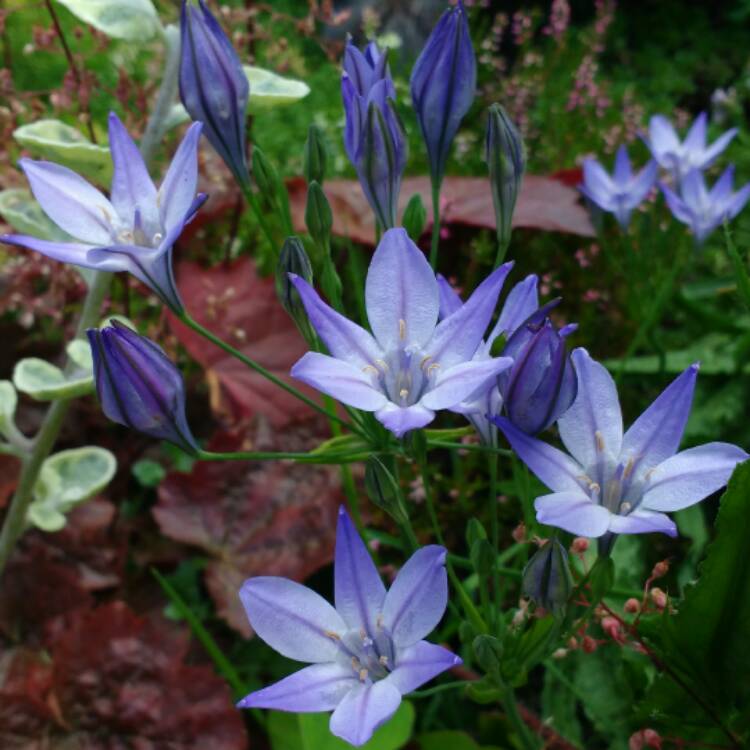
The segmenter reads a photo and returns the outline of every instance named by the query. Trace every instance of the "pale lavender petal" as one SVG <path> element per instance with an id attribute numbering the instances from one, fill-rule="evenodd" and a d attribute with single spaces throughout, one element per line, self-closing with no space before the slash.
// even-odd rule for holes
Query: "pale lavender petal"
<path id="1" fill-rule="evenodd" d="M 395 349 L 400 346 L 423 345 L 433 333 L 438 318 L 439 306 L 439 291 L 435 276 L 423 252 L 413 243 L 404 229 L 394 228 L 385 232 L 372 258 L 366 279 L 365 296 L 368 319 L 378 344 L 386 351 Z"/>
<path id="2" fill-rule="evenodd" d="M 88 252 L 92 249 L 91 245 L 84 244 L 49 241 L 25 235 L 1 235 L 0 241 L 12 245 L 27 248 L 38 252 L 54 260 L 81 266 L 96 268 L 97 266 L 90 263 L 87 259 Z"/>
<path id="3" fill-rule="evenodd" d="M 573 404 L 558 421 L 560 436 L 565 446 L 572 456 L 584 467 L 589 468 L 595 465 L 606 456 L 615 458 L 619 455 L 623 436 L 623 421 L 616 386 L 611 376 L 604 366 L 592 359 L 585 349 L 577 348 L 571 355 L 578 379 L 577 396 Z"/>
<path id="4" fill-rule="evenodd" d="M 455 365 L 439 374 L 434 385 L 420 400 L 421 404 L 431 410 L 449 409 L 455 406 L 475 392 L 483 388 L 489 389 L 498 373 L 512 366 L 514 360 L 509 357 L 499 357 L 491 359 L 470 361 Z"/>
<path id="5" fill-rule="evenodd" d="M 750 183 L 749 183 L 732 196 L 727 209 L 727 218 L 732 219 L 742 210 L 750 198 Z"/>
<path id="6" fill-rule="evenodd" d="M 582 165 L 583 175 L 583 184 L 589 197 L 606 210 L 611 210 L 612 202 L 612 197 L 616 190 L 614 184 L 604 168 L 600 163 L 593 159 L 589 158 L 584 160 Z"/>
<path id="7" fill-rule="evenodd" d="M 119 217 L 131 227 L 137 208 L 139 210 L 146 226 L 157 232 L 157 193 L 140 152 L 121 121 L 113 111 L 109 113 L 109 143 L 113 164 L 113 175 L 111 189 L 111 202 Z"/>
<path id="8" fill-rule="evenodd" d="M 410 646 L 421 640 L 435 628 L 443 616 L 447 603 L 448 590 L 445 564 L 446 552 L 444 547 L 437 545 L 428 545 L 416 551 L 400 570 L 386 596 L 383 607 L 383 624 L 390 633 L 394 644 L 398 647 L 403 648 Z"/>
<path id="9" fill-rule="evenodd" d="M 628 188 L 628 193 L 626 198 L 625 205 L 628 209 L 632 209 L 639 205 L 647 196 L 655 184 L 658 172 L 658 165 L 656 161 L 652 160 L 640 171 Z"/>
<path id="10" fill-rule="evenodd" d="M 699 152 L 705 150 L 707 129 L 707 116 L 705 112 L 701 112 L 697 117 L 689 130 L 683 143 L 683 147 L 688 151 Z"/>
<path id="11" fill-rule="evenodd" d="M 734 174 L 735 170 L 734 165 L 729 165 L 722 173 L 709 192 L 709 196 L 712 203 L 716 206 L 724 204 L 732 198 L 734 179 Z"/>
<path id="12" fill-rule="evenodd" d="M 622 462 L 634 461 L 633 474 L 641 476 L 677 452 L 690 412 L 698 369 L 698 363 L 689 367 L 670 384 L 640 416 L 624 434 L 621 455 Z"/>
<path id="13" fill-rule="evenodd" d="M 673 537 L 677 537 L 677 529 L 675 524 L 666 514 L 639 509 L 625 516 L 610 514 L 609 532 L 620 534 L 633 534 L 657 532 L 661 532 Z"/>
<path id="14" fill-rule="evenodd" d="M 655 115 L 651 117 L 649 125 L 649 145 L 655 158 L 664 166 L 670 166 L 662 161 L 665 156 L 670 153 L 675 154 L 679 152 L 681 145 L 678 137 L 671 123 L 667 118 L 661 115 Z"/>
<path id="15" fill-rule="evenodd" d="M 331 711 L 335 709 L 348 692 L 360 684 L 356 675 L 350 666 L 331 662 L 308 666 L 269 686 L 249 694 L 237 704 L 237 708 L 265 708 L 298 713 Z"/>
<path id="16" fill-rule="evenodd" d="M 281 654 L 295 660 L 313 663 L 333 662 L 339 652 L 338 640 L 347 632 L 346 624 L 333 607 L 314 591 L 296 582 L 281 577 L 256 577 L 246 580 L 240 591 L 240 598 L 247 614 L 250 624 L 260 638 Z"/>
<path id="17" fill-rule="evenodd" d="M 575 493 L 581 492 L 584 471 L 580 465 L 563 452 L 537 439 L 533 438 L 516 428 L 510 421 L 503 417 L 492 417 L 491 421 L 502 430 L 513 449 L 535 475 L 548 487 L 556 493 L 570 492 Z"/>
<path id="18" fill-rule="evenodd" d="M 396 658 L 396 667 L 385 680 L 394 685 L 402 695 L 406 695 L 443 672 L 447 670 L 462 664 L 462 660 L 457 656 L 443 647 L 420 639 L 417 643 L 403 649 L 399 649 Z"/>
<path id="19" fill-rule="evenodd" d="M 357 367 L 362 368 L 373 365 L 373 361 L 383 357 L 382 351 L 370 333 L 334 310 L 324 302 L 307 282 L 294 274 L 289 275 L 301 298 L 311 323 L 333 356 L 346 361 Z"/>
<path id="20" fill-rule="evenodd" d="M 691 169 L 683 179 L 680 184 L 681 197 L 686 204 L 695 210 L 704 205 L 709 201 L 709 196 L 707 191 L 703 174 L 697 169 Z"/>
<path id="21" fill-rule="evenodd" d="M 711 165 L 719 155 L 723 152 L 739 131 L 738 128 L 732 128 L 723 134 L 712 144 L 704 152 L 703 159 L 700 164 L 701 168 L 705 168 Z"/>
<path id="22" fill-rule="evenodd" d="M 115 219 L 115 209 L 106 197 L 72 170 L 50 162 L 21 159 L 19 165 L 27 176 L 32 193 L 47 216 L 62 229 L 76 239 L 92 245 L 105 245 L 111 243 L 113 239 L 112 226 Z"/>
<path id="23" fill-rule="evenodd" d="M 167 228 L 184 221 L 191 211 L 196 195 L 198 176 L 198 146 L 202 129 L 202 123 L 196 122 L 191 125 L 182 141 L 173 158 L 166 175 L 159 189 L 157 198 L 162 224 Z"/>
<path id="24" fill-rule="evenodd" d="M 290 373 L 293 377 L 334 398 L 350 406 L 367 411 L 376 411 L 386 405 L 387 399 L 382 392 L 373 387 L 371 378 L 360 369 L 348 362 L 315 352 L 308 352 L 293 366 Z"/>
<path id="25" fill-rule="evenodd" d="M 435 418 L 435 412 L 419 404 L 407 407 L 401 407 L 389 402 L 375 413 L 377 419 L 398 438 L 402 437 L 406 432 L 424 427 Z"/>
<path id="26" fill-rule="evenodd" d="M 440 300 L 439 316 L 441 320 L 447 317 L 460 308 L 463 303 L 460 297 L 447 280 L 442 274 L 437 274 L 437 281 L 439 290 Z"/>
<path id="27" fill-rule="evenodd" d="M 626 146 L 623 144 L 618 149 L 616 155 L 613 175 L 614 181 L 620 187 L 626 187 L 632 177 L 632 172 L 631 165 Z"/>
<path id="28" fill-rule="evenodd" d="M 342 506 L 339 511 L 336 539 L 334 572 L 335 580 L 335 603 L 336 609 L 351 630 L 363 630 L 372 637 L 376 634 L 377 616 L 381 613 L 386 590 L 370 554 L 344 508 Z"/>
<path id="29" fill-rule="evenodd" d="M 681 198 L 664 183 L 659 182 L 658 184 L 663 193 L 668 206 L 673 216 L 681 222 L 688 225 L 693 224 L 694 216 L 691 210 Z"/>
<path id="30" fill-rule="evenodd" d="M 657 511 L 675 511 L 697 503 L 718 490 L 727 483 L 737 464 L 748 459 L 748 454 L 740 448 L 728 443 L 714 442 L 680 452 L 656 466 L 649 472 L 642 500 L 642 507 Z"/>
<path id="31" fill-rule="evenodd" d="M 477 287 L 465 304 L 449 316 L 440 322 L 433 336 L 425 347 L 425 352 L 444 368 L 472 359 L 481 344 L 494 311 L 504 282 L 514 263 L 508 262 L 496 269 Z"/>
<path id="32" fill-rule="evenodd" d="M 329 727 L 332 734 L 357 747 L 367 742 L 378 727 L 384 723 L 394 714 L 401 702 L 401 693 L 385 679 L 375 683 L 361 683 L 352 689 L 343 699 L 331 716 Z"/>
<path id="33" fill-rule="evenodd" d="M 538 289 L 538 278 L 537 274 L 531 274 L 512 288 L 506 299 L 497 322 L 487 341 L 488 351 L 495 339 L 502 333 L 510 335 L 539 308 Z"/>
<path id="34" fill-rule="evenodd" d="M 559 492 L 538 497 L 533 504 L 537 512 L 536 516 L 539 523 L 560 528 L 573 534 L 586 537 L 599 537 L 606 533 L 610 526 L 610 519 L 612 515 L 606 508 L 592 501 L 589 497 L 579 490 L 578 492 Z"/>

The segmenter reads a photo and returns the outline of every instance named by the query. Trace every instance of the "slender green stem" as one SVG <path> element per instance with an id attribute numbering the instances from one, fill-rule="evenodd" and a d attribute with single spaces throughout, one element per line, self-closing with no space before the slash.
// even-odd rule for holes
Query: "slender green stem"
<path id="1" fill-rule="evenodd" d="M 497 269 L 504 260 L 509 246 L 509 242 L 503 239 L 500 230 L 497 234 L 497 239 L 498 247 L 493 269 Z"/>
<path id="2" fill-rule="evenodd" d="M 410 692 L 407 697 L 416 699 L 429 697 L 446 691 L 458 689 L 467 687 L 468 681 L 454 681 L 435 686 L 424 690 Z"/>
<path id="3" fill-rule="evenodd" d="M 362 522 L 358 496 L 353 476 L 350 467 L 342 463 L 340 467 L 341 477 L 342 483 L 347 500 L 347 504 L 358 529 L 362 529 Z M 333 437 L 339 437 L 342 435 L 341 425 L 336 421 L 328 419 L 330 427 Z M 328 411 L 332 413 L 335 411 L 335 403 L 331 397 L 326 394 L 324 396 L 324 403 Z"/>
<path id="4" fill-rule="evenodd" d="M 440 182 L 432 180 L 432 198 L 433 220 L 431 239 L 430 264 L 434 271 L 437 267 L 439 247 L 440 235 L 440 186 Z"/>
<path id="5" fill-rule="evenodd" d="M 274 236 L 263 213 L 262 209 L 252 188 L 249 183 L 239 184 L 242 192 L 257 220 L 272 249 L 276 249 L 277 245 L 277 240 Z"/>
<path id="6" fill-rule="evenodd" d="M 488 458 L 489 470 L 489 509 L 491 528 L 491 541 L 496 561 L 499 554 L 499 528 L 498 505 L 497 474 L 497 458 L 494 454 L 490 454 Z M 496 623 L 501 607 L 501 602 L 500 573 L 497 564 L 493 566 L 493 589 L 495 610 L 491 621 Z"/>
<path id="7" fill-rule="evenodd" d="M 492 446 L 481 444 L 469 443 L 465 444 L 448 441 L 437 440 L 428 438 L 427 443 L 428 448 L 444 448 L 452 450 L 463 450 L 477 452 L 482 452 L 499 456 L 512 456 L 513 452 L 509 450 L 496 448 Z"/>
<path id="8" fill-rule="evenodd" d="M 180 319 L 183 323 L 220 348 L 243 363 L 251 369 L 299 400 L 328 418 L 339 423 L 354 433 L 361 434 L 358 429 L 334 413 L 329 411 L 294 387 L 290 385 L 258 363 L 224 341 L 193 319 L 187 312 L 183 311 L 180 315 Z"/>
<path id="9" fill-rule="evenodd" d="M 733 265 L 735 274 L 738 292 L 746 308 L 750 311 L 750 279 L 745 262 L 741 256 L 734 243 L 728 224 L 725 222 L 724 227 L 724 231 L 727 250 Z"/>
<path id="10" fill-rule="evenodd" d="M 219 452 L 199 451 L 198 458 L 205 461 L 226 461 L 239 460 L 243 461 L 284 460 L 296 461 L 300 463 L 321 464 L 336 464 L 364 460 L 367 455 L 363 453 L 341 452 L 326 453 L 284 452 L 255 452 L 251 451 L 229 452 Z"/>
<path id="11" fill-rule="evenodd" d="M 519 712 L 513 688 L 509 685 L 503 685 L 503 689 L 502 704 L 509 722 L 516 732 L 524 750 L 538 750 L 539 746 L 538 740 L 533 734 L 528 726 L 523 720 Z"/>

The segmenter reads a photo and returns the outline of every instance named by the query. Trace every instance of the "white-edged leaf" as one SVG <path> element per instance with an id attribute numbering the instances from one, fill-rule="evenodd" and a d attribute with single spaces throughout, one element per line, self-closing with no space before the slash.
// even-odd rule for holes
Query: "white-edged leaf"
<path id="1" fill-rule="evenodd" d="M 17 395 L 16 390 L 11 382 L 7 380 L 0 380 L 0 433 L 5 425 L 13 423 L 17 402 Z"/>
<path id="2" fill-rule="evenodd" d="M 84 372 L 93 375 L 93 360 L 91 351 L 91 347 L 88 340 L 78 338 L 70 341 L 66 347 L 66 351 L 68 356 L 79 369 Z"/>
<path id="3" fill-rule="evenodd" d="M 74 398 L 92 393 L 94 389 L 93 373 L 89 370 L 79 370 L 66 377 L 61 369 L 43 359 L 37 358 L 24 358 L 16 363 L 13 374 L 13 382 L 17 390 L 27 394 L 36 400 L 43 401 Z"/>
<path id="4" fill-rule="evenodd" d="M 79 19 L 112 37 L 135 42 L 149 40 L 160 30 L 161 24 L 155 8 L 150 0 L 57 0 Z"/>
<path id="5" fill-rule="evenodd" d="M 112 177 L 112 163 L 109 147 L 95 144 L 75 128 L 61 121 L 53 119 L 43 119 L 19 127 L 13 133 L 14 138 L 23 146 L 39 156 L 67 167 L 101 184 L 109 185 Z"/>
<path id="6" fill-rule="evenodd" d="M 71 237 L 51 221 L 42 210 L 40 205 L 27 189 L 13 188 L 0 191 L 0 214 L 13 229 L 21 233 L 52 241 L 75 241 Z"/>

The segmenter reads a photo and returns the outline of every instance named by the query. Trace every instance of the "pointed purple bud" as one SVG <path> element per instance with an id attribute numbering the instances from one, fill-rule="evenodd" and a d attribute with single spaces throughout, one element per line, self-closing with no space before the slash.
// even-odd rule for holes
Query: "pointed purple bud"
<path id="1" fill-rule="evenodd" d="M 562 613 L 573 589 L 572 577 L 569 569 L 567 552 L 558 539 L 553 537 L 546 542 L 533 556 L 526 565 L 523 571 L 522 583 L 523 593 L 532 599 L 536 605 L 557 615 Z"/>
<path id="2" fill-rule="evenodd" d="M 471 41 L 467 17 L 463 4 L 459 2 L 454 8 L 446 10 L 434 29 L 413 68 L 410 83 L 413 104 L 427 149 L 433 183 L 440 184 L 443 178 L 450 147 L 461 122 L 474 100 L 476 84 L 476 60 Z"/>
<path id="3" fill-rule="evenodd" d="M 249 96 L 249 84 L 238 56 L 229 39 L 203 0 L 183 0 L 181 19 L 181 56 L 179 82 L 180 97 L 191 118 L 204 124 L 204 134 L 227 165 L 240 185 L 247 185 L 249 181 L 245 137 L 245 119 Z"/>
<path id="4" fill-rule="evenodd" d="M 577 380 L 573 366 L 566 348 L 565 338 L 546 315 L 552 302 L 532 315 L 526 322 L 515 331 L 506 344 L 503 355 L 514 359 L 513 366 L 498 376 L 498 385 L 508 419 L 518 428 L 529 435 L 536 435 L 551 425 L 569 409 L 577 394 Z"/>
<path id="5" fill-rule="evenodd" d="M 159 346 L 115 320 L 111 325 L 102 329 L 89 329 L 87 333 L 91 347 L 94 364 L 94 373 L 98 397 L 105 415 L 111 420 L 156 438 L 167 440 L 192 455 L 199 450 L 188 426 L 185 411 L 185 391 L 181 374 Z"/>
<path id="6" fill-rule="evenodd" d="M 382 227 L 386 229 L 394 227 L 401 182 L 407 159 L 407 146 L 403 127 L 393 104 L 395 91 L 387 65 L 386 55 L 380 52 L 374 42 L 369 44 L 364 55 L 349 41 L 345 52 L 342 79 L 342 95 L 346 118 L 345 147 L 350 160 L 356 171 L 364 193 Z"/>

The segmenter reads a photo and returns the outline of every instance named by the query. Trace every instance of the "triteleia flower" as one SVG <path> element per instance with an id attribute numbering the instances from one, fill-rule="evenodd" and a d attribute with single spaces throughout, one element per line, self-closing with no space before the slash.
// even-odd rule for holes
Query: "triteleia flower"
<path id="1" fill-rule="evenodd" d="M 473 360 L 492 315 L 503 283 L 513 264 L 504 264 L 483 281 L 465 304 L 438 324 L 440 296 L 437 280 L 424 255 L 409 238 L 404 229 L 397 228 L 386 231 L 374 254 L 366 278 L 365 301 L 372 335 L 325 304 L 305 281 L 297 277 L 293 278 L 311 322 L 332 356 L 309 351 L 291 368 L 293 376 L 350 406 L 375 413 L 376 418 L 398 437 L 411 430 L 423 427 L 434 419 L 436 410 L 452 408 L 485 384 L 489 385 L 496 375 L 512 363 L 507 357 Z"/>
<path id="2" fill-rule="evenodd" d="M 246 112 L 249 98 L 249 84 L 236 51 L 215 17 L 211 14 L 203 0 L 183 0 L 181 16 L 181 56 L 179 76 L 180 99 L 193 121 L 203 122 L 206 137 L 229 168 L 240 185 L 247 186 L 249 182 L 245 133 Z"/>
<path id="3" fill-rule="evenodd" d="M 354 166 L 364 193 L 381 225 L 386 229 L 394 226 L 401 180 L 407 159 L 407 145 L 403 128 L 393 105 L 395 89 L 388 69 L 386 55 L 379 50 L 375 42 L 370 42 L 363 55 L 349 39 L 345 50 L 341 85 L 346 121 L 344 142 L 348 157 Z"/>
<path id="4" fill-rule="evenodd" d="M 331 712 L 330 732 L 357 747 L 366 743 L 377 728 L 395 713 L 403 696 L 444 671 L 462 663 L 461 659 L 442 647 L 423 640 L 439 623 L 447 604 L 446 550 L 437 544 L 420 548 L 404 565 L 387 592 L 365 546 L 343 508 L 339 512 L 336 541 L 334 580 L 335 608 L 308 587 L 279 577 L 254 577 L 245 582 L 239 594 L 253 629 L 265 642 L 286 657 L 311 664 L 279 682 L 246 696 L 238 705 L 243 708 L 266 708 L 294 712 Z"/>
<path id="5" fill-rule="evenodd" d="M 500 105 L 494 103 L 489 110 L 485 142 L 485 156 L 488 166 L 498 237 L 502 245 L 508 245 L 511 235 L 512 219 L 525 168 L 525 160 L 523 140 L 514 124 Z"/>
<path id="6" fill-rule="evenodd" d="M 440 184 L 443 178 L 448 155 L 455 135 L 463 118 L 474 100 L 476 84 L 476 60 L 470 37 L 467 14 L 460 0 L 458 4 L 445 12 L 433 30 L 411 73 L 410 85 L 413 104 L 427 150 L 433 184 Z"/>
<path id="7" fill-rule="evenodd" d="M 698 368 L 697 364 L 690 366 L 669 385 L 623 435 L 622 417 L 615 383 L 605 368 L 591 358 L 585 349 L 578 348 L 572 354 L 579 382 L 577 399 L 558 423 L 561 438 L 570 455 L 525 434 L 503 418 L 495 420 L 517 454 L 553 493 L 538 497 L 535 502 L 538 521 L 586 537 L 658 531 L 676 537 L 676 525 L 666 514 L 695 504 L 725 485 L 736 465 L 749 455 L 736 445 L 714 442 L 677 452 L 690 410 Z"/>
<path id="8" fill-rule="evenodd" d="M 599 162 L 593 159 L 586 159 L 583 163 L 583 183 L 578 187 L 583 195 L 603 210 L 614 214 L 618 222 L 623 229 L 628 226 L 632 212 L 648 195 L 655 183 L 658 169 L 656 161 L 651 160 L 638 174 L 633 174 L 626 146 L 622 144 L 617 151 L 613 175 L 611 177 Z"/>
<path id="9" fill-rule="evenodd" d="M 707 130 L 707 116 L 704 111 L 696 119 L 684 140 L 681 142 L 671 122 L 661 114 L 652 116 L 649 123 L 648 137 L 644 139 L 651 151 L 654 158 L 661 167 L 671 172 L 676 182 L 680 182 L 693 169 L 702 170 L 710 166 L 725 149 L 738 132 L 738 128 L 733 128 L 724 133 L 709 147 L 706 142 Z"/>
<path id="10" fill-rule="evenodd" d="M 50 162 L 21 159 L 19 164 L 26 175 L 35 198 L 49 218 L 76 241 L 55 242 L 24 235 L 4 235 L 0 240 L 35 250 L 53 259 L 101 271 L 131 273 L 153 290 L 177 314 L 183 309 L 172 270 L 172 248 L 183 229 L 206 199 L 206 195 L 197 193 L 197 149 L 202 127 L 197 122 L 189 128 L 158 191 L 152 181 L 137 147 L 116 115 L 111 112 L 109 120 L 109 139 L 114 168 L 110 199 L 70 169 Z"/>
<path id="11" fill-rule="evenodd" d="M 500 336 L 510 337 L 539 307 L 538 296 L 538 276 L 530 275 L 511 289 L 502 308 L 498 319 L 489 336 L 481 343 L 474 356 L 477 361 L 490 359 L 493 345 Z M 492 379 L 450 410 L 463 414 L 473 425 L 486 445 L 497 445 L 497 429 L 487 418 L 488 414 L 496 415 L 502 411 L 503 400 L 497 385 L 497 379 Z M 444 277 L 437 275 L 440 293 L 440 318 L 444 319 L 461 308 L 463 302 Z"/>
<path id="12" fill-rule="evenodd" d="M 734 166 L 729 166 L 718 179 L 710 191 L 706 187 L 703 174 L 697 170 L 691 170 L 683 180 L 678 194 L 665 184 L 660 183 L 661 190 L 674 217 L 691 228 L 697 243 L 701 244 L 711 232 L 725 222 L 733 219 L 744 207 L 750 197 L 750 182 L 735 193 L 733 190 Z"/>
<path id="13" fill-rule="evenodd" d="M 185 390 L 181 374 L 159 346 L 114 319 L 109 327 L 87 330 L 94 363 L 94 375 L 98 397 L 105 415 L 113 421 L 156 438 L 167 440 L 189 453 L 196 453 L 197 446 L 187 422 L 185 411 Z"/>

